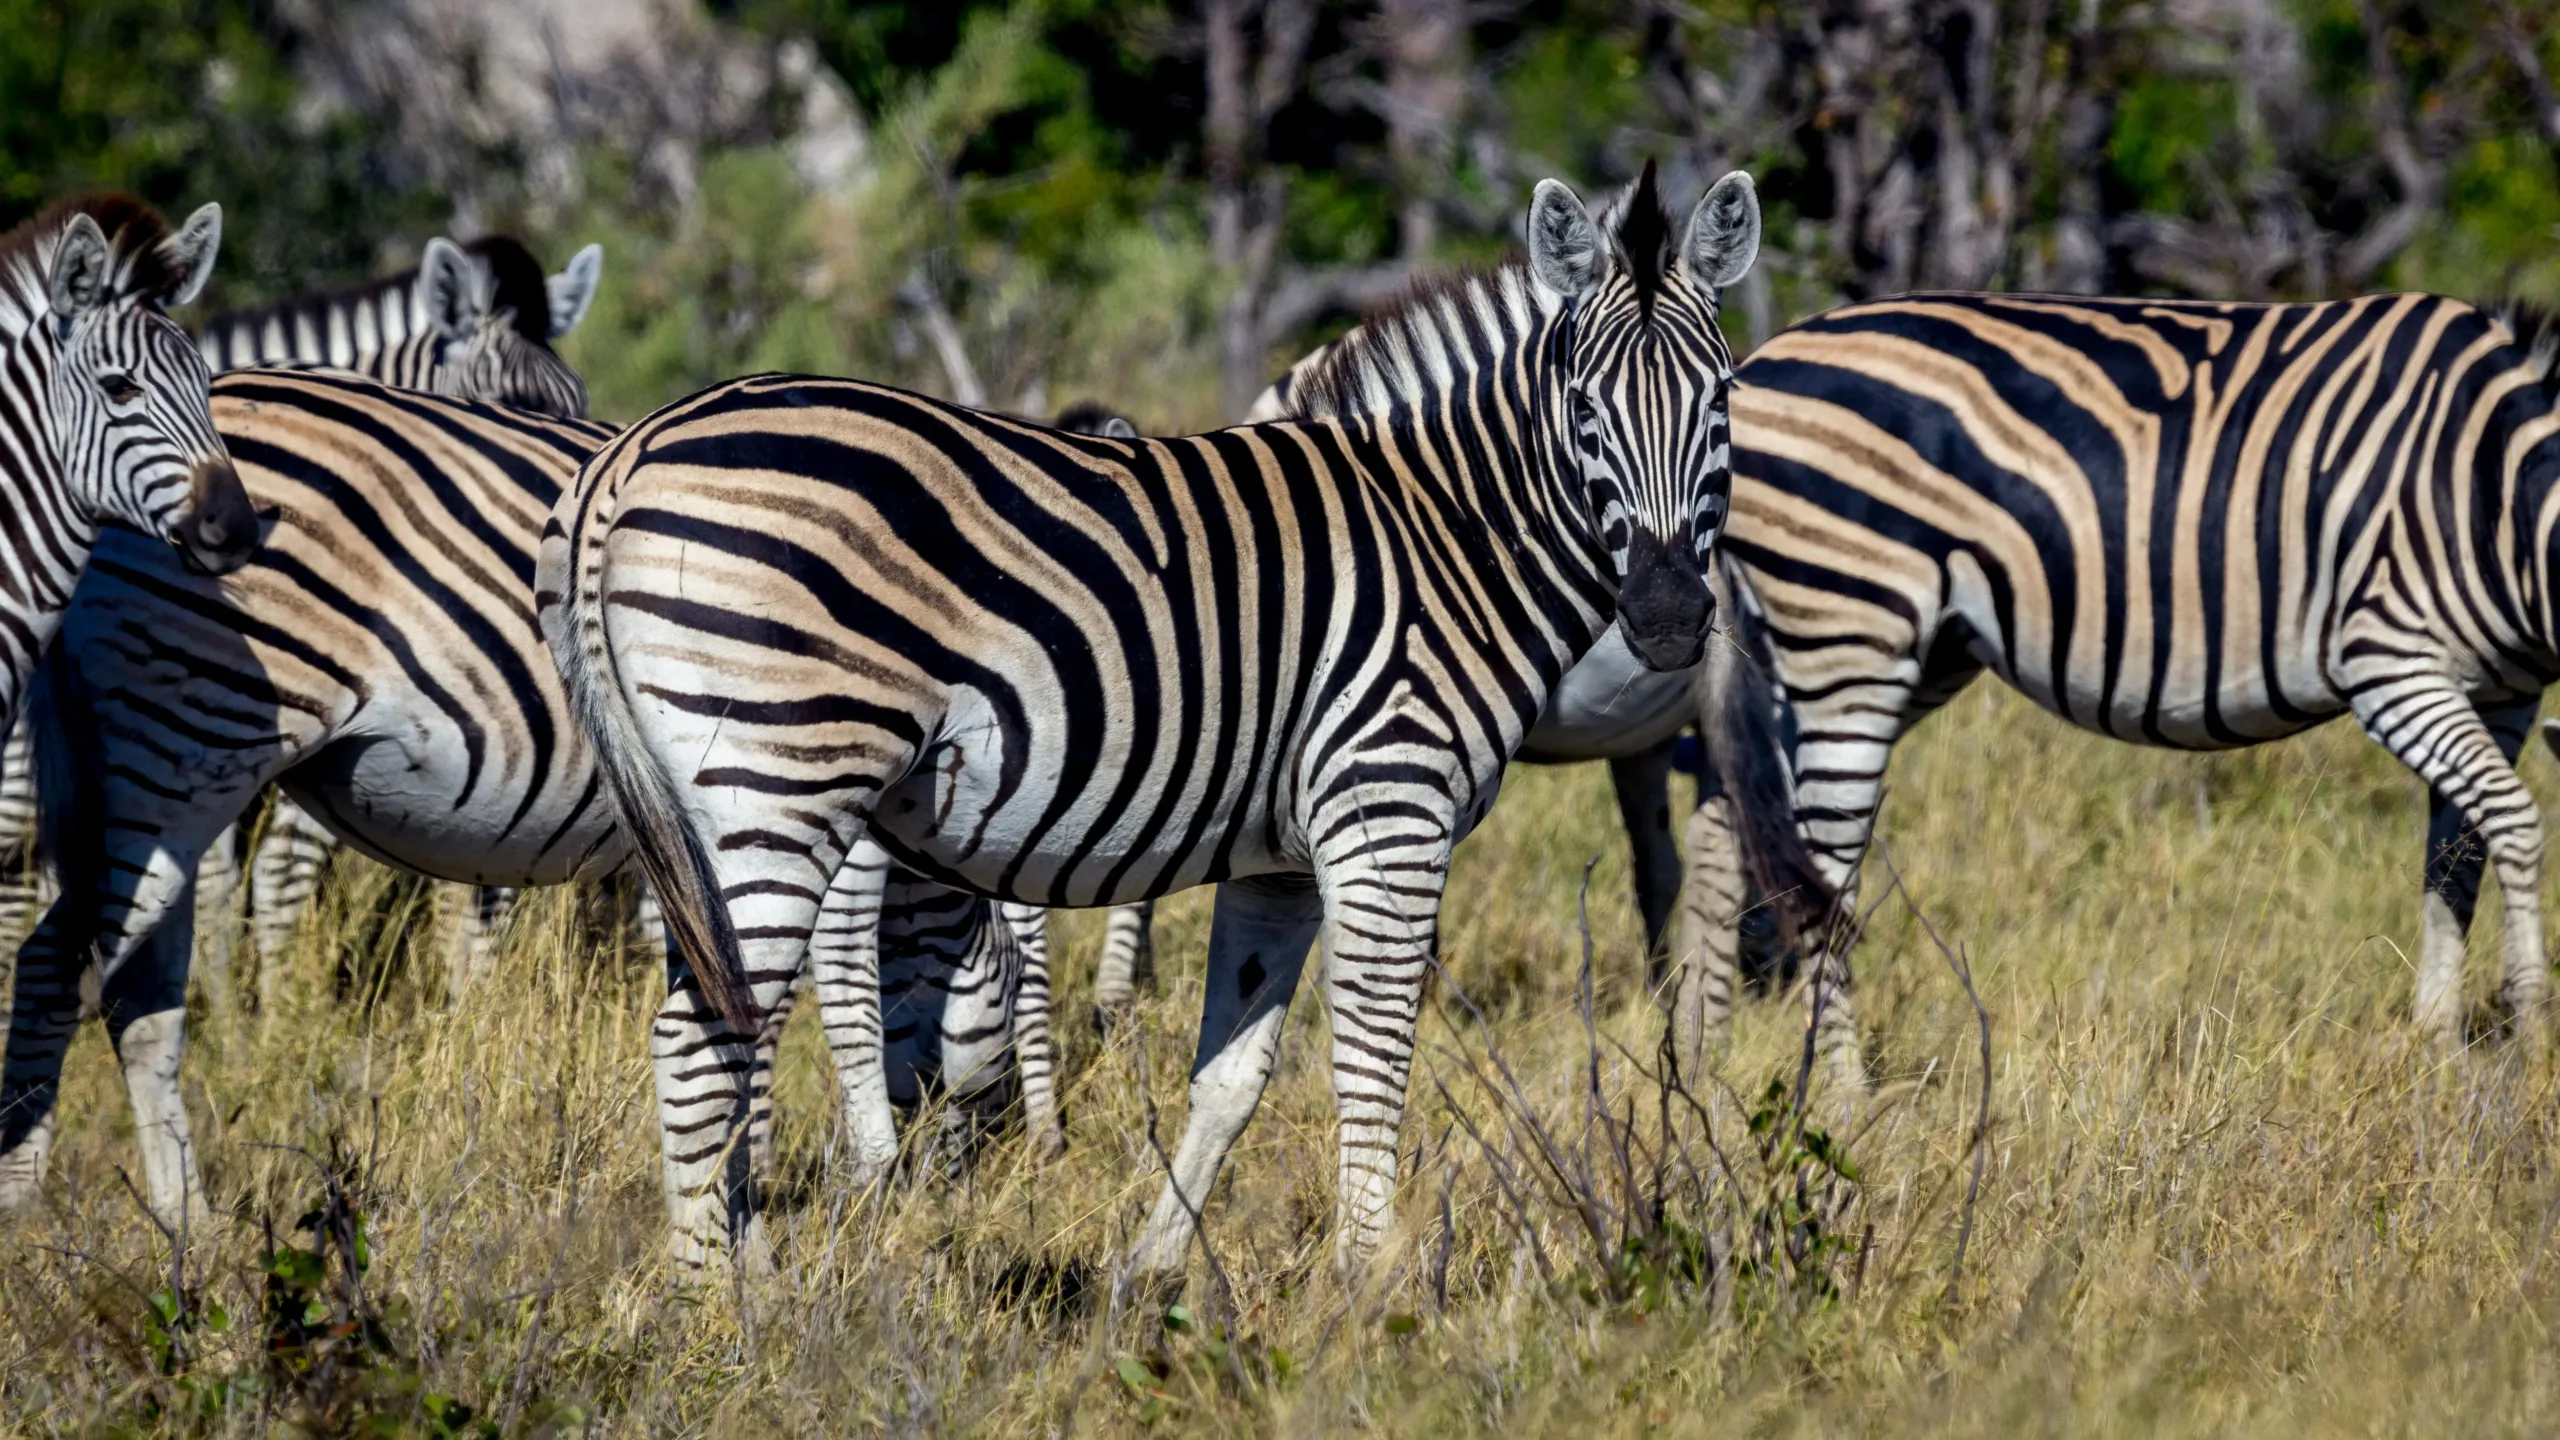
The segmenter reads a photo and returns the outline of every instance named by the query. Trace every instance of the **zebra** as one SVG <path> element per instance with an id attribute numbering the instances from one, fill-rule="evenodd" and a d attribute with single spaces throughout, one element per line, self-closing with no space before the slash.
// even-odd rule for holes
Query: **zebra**
<path id="1" fill-rule="evenodd" d="M 576 418 L 589 413 L 584 380 L 553 348 L 585 318 L 600 280 L 604 248 L 592 242 L 576 252 L 562 272 L 547 277 L 528 247 L 514 237 L 494 234 L 460 246 L 441 236 L 427 241 L 418 266 L 345 291 L 319 293 L 212 318 L 199 331 L 198 344 L 215 372 L 250 366 L 325 365 L 360 373 L 385 384 Z M 260 1011 L 269 1009 L 283 955 L 337 842 L 326 826 L 280 795 L 248 862 L 252 951 L 259 960 Z M 517 893 L 510 887 L 439 887 L 437 899 L 453 995 L 486 969 Z M 199 905 L 216 917 L 205 957 L 217 985 L 228 979 L 232 915 L 240 882 L 237 838 L 228 835 L 209 849 L 199 873 Z M 643 890 L 633 933 L 645 941 L 657 935 L 653 901 Z M 0 933 L 16 933 L 10 921 L 10 898 L 0 894 Z M 9 814 L 12 787 L 0 785 L 0 826 Z"/>
<path id="2" fill-rule="evenodd" d="M 461 247 L 439 236 L 427 242 L 420 265 L 351 290 L 322 293 L 213 317 L 197 333 L 196 346 L 213 372 L 258 365 L 324 365 L 364 374 L 384 383 L 569 416 L 586 415 L 584 381 L 551 347 L 575 328 L 591 304 L 603 263 L 600 244 L 581 248 L 563 272 L 546 278 L 528 249 L 513 237 L 491 236 Z M 280 801 L 251 860 L 252 933 L 264 988 L 335 844 L 327 830 L 289 801 Z M 0 851 L 18 859 L 0 879 L 0 935 L 22 936 L 39 887 L 30 857 L 36 804 L 29 777 L 30 741 L 23 723 L 11 727 L 0 769 Z M 456 918 L 454 964 L 467 968 L 484 961 L 490 921 L 503 914 L 508 895 L 480 895 L 466 909 L 447 891 L 444 909 Z M 234 836 L 210 847 L 199 875 L 199 901 L 215 916 L 232 914 L 240 878 Z M 230 972 L 230 925 L 209 926 L 206 961 L 217 986 Z"/>
<path id="3" fill-rule="evenodd" d="M 1778 673 L 1796 719 L 1793 805 L 1824 886 L 1802 897 L 1808 914 L 1852 901 L 1893 743 L 1986 669 L 2073 724 L 2134 743 L 2203 750 L 2262 744 L 2346 714 L 2426 783 L 2431 793 L 2414 1016 L 2420 1031 L 2449 1052 L 2464 1044 L 2461 961 L 2484 867 L 2495 866 L 2504 895 L 2503 999 L 2528 1045 L 2549 1028 L 2538 890 L 2543 826 L 2513 767 L 2544 690 L 2560 672 L 2560 625 L 2552 594 L 2560 482 L 2560 322 L 2520 307 L 2497 316 L 2453 298 L 2398 293 L 2330 303 L 2266 305 L 2011 295 L 1922 294 L 1840 308 L 1775 336 L 1746 363 L 1735 401 L 1734 516 L 1726 552 L 1765 606 Z M 1844 952 L 1816 956 L 1826 980 L 1819 1041 L 1842 1085 L 1864 1086 Z"/>
<path id="4" fill-rule="evenodd" d="M 1756 255 L 1760 212 L 1747 175 L 1719 180 L 1675 237 L 1649 167 L 1615 212 L 1598 222 L 1560 181 L 1535 189 L 1526 262 L 1421 285 L 1326 375 L 1343 416 L 1156 441 L 1071 437 L 864 382 L 770 375 L 732 381 L 660 409 L 588 463 L 546 535 L 541 581 L 547 631 L 686 967 L 653 1031 L 673 1250 L 679 1265 L 760 1258 L 765 1243 L 741 1146 L 753 1038 L 825 929 L 864 961 L 879 901 L 871 867 L 845 863 L 866 838 L 922 877 L 1026 904 L 1099 905 L 1220 883 L 1187 1132 L 1131 1262 L 1137 1275 L 1182 1265 L 1200 1202 L 1263 1089 L 1308 945 L 1325 929 L 1339 1135 L 1336 1264 L 1357 1270 L 1386 1234 L 1413 1033 L 1449 849 L 1489 808 L 1503 768 L 1556 681 L 1616 617 L 1646 665 L 1681 669 L 1702 653 L 1712 608 L 1703 568 L 1724 521 L 1728 360 L 1714 298 Z M 865 1166 L 895 1154 L 882 1080 L 865 1077 L 854 1144 Z"/>
<path id="5" fill-rule="evenodd" d="M 192 576 L 126 536 L 110 535 L 70 607 L 32 709 L 48 848 L 65 870 L 60 895 L 22 949 L 5 1087 L 0 1087 L 0 1209 L 28 1202 L 42 1176 L 63 1052 L 79 1014 L 79 982 L 94 949 L 108 993 L 178 1007 L 184 996 L 194 912 L 186 882 L 202 850 L 274 783 L 362 851 L 388 863 L 486 887 L 591 879 L 621 867 L 628 851 L 536 623 L 532 572 L 542 524 L 576 468 L 615 432 L 605 425 L 388 388 L 341 371 L 246 370 L 212 381 L 212 416 L 277 533 L 253 562 L 219 586 Z M 905 983 L 895 1064 L 907 1105 L 938 1084 L 966 1110 L 1000 1097 L 1006 1045 L 1038 1021 L 1018 974 L 1041 937 L 1005 927 L 987 935 L 956 933 L 936 886 L 884 916 L 890 963 Z M 173 1225 L 202 1203 L 172 1041 L 156 1065 L 127 1075 L 142 1129 L 148 1204 Z"/>
<path id="6" fill-rule="evenodd" d="M 255 366 L 322 365 L 361 373 L 388 385 L 510 405 L 547 414 L 584 417 L 589 405 L 583 378 L 552 347 L 576 328 L 592 303 L 602 268 L 603 246 L 591 243 L 578 251 L 560 274 L 547 276 L 526 245 L 512 236 L 492 235 L 461 245 L 439 236 L 427 241 L 418 266 L 348 290 L 312 294 L 204 321 L 196 343 L 214 372 Z"/>
<path id="7" fill-rule="evenodd" d="M 210 415 L 205 365 L 164 311 L 200 295 L 220 250 L 221 210 L 207 203 L 173 231 L 153 208 L 122 195 L 88 195 L 60 202 L 0 238 L 0 536 L 0 725 L 12 723 L 95 546 L 127 540 L 200 577 L 229 574 L 245 563 L 260 542 L 258 521 Z M 177 1016 L 141 1011 L 110 995 L 106 1020 L 127 1070 L 152 1071 L 172 1058 Z M 23 1133 L 32 1118 L 0 1106 L 0 1143 Z M 148 1130 L 155 1117 L 143 1111 L 136 1122 Z M 0 1065 L 0 1090 L 15 1069 Z"/>
<path id="8" fill-rule="evenodd" d="M 1534 765 L 1606 761 L 1631 847 L 1635 896 L 1645 938 L 1648 988 L 1659 989 L 1669 971 L 1671 917 L 1684 885 L 1679 853 L 1670 839 L 1668 782 L 1676 737 L 1703 714 L 1711 727 L 1722 705 L 1699 690 L 1709 682 L 1706 662 L 1684 671 L 1655 671 L 1643 666 L 1615 627 L 1559 680 L 1514 760 Z M 1106 1034 L 1153 981 L 1153 900 L 1110 907 L 1096 971 L 1093 1018 Z M 1308 381 L 1322 372 L 1338 342 L 1329 342 L 1303 357 L 1257 398 L 1244 419 L 1256 423 L 1322 414 L 1331 397 Z M 1737 880 L 1747 859 L 1730 825 L 1711 832 L 1693 821 L 1693 843 L 1720 844 Z M 1710 767 L 1700 776 L 1711 788 L 1721 781 Z M 1707 929 L 1702 943 L 1713 943 L 1720 931 Z M 1701 942 L 1684 935 L 1684 951 Z"/>

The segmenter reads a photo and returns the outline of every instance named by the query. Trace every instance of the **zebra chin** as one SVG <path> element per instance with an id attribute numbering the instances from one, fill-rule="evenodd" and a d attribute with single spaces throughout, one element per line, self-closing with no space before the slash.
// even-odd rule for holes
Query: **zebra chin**
<path id="1" fill-rule="evenodd" d="M 198 461 L 191 472 L 191 500 L 186 517 L 174 526 L 170 538 L 188 570 L 219 577 L 240 569 L 258 549 L 260 529 L 254 507 L 233 466 L 226 457 Z"/>
<path id="2" fill-rule="evenodd" d="M 1619 587 L 1618 615 L 1627 645 L 1645 666 L 1657 672 L 1681 671 L 1700 663 L 1713 618 L 1714 600 L 1699 569 L 1684 548 L 1668 547 L 1640 529 L 1633 538 L 1627 572 Z"/>

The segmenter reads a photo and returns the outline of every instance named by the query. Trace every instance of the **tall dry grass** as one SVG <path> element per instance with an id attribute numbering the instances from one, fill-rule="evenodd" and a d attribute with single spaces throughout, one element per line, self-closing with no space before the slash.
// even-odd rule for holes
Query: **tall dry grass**
<path id="1" fill-rule="evenodd" d="M 189 1242 L 178 1334 L 152 1319 L 172 1258 L 119 1177 L 134 1155 L 119 1079 L 94 1028 L 75 1050 L 46 1208 L 0 1221 L 0 1426 L 17 1433 L 379 1428 L 389 1433 L 1208 1432 L 2393 1434 L 2549 1432 L 2560 1420 L 2553 1352 L 2553 1065 L 2492 1042 L 2446 1066 L 2408 1024 L 2422 822 L 2417 784 L 2348 728 L 2227 757 L 2161 756 L 2080 736 L 1985 685 L 1929 724 L 1896 764 L 1882 838 L 1912 897 L 1968 960 L 1992 1022 L 1991 1121 L 1963 1271 L 1952 1274 L 1982 1067 L 1972 1002 L 1899 900 L 1878 909 L 1859 972 L 1879 1094 L 1853 1116 L 1816 1093 L 1808 1121 L 1845 1139 L 1855 1190 L 1750 1127 L 1771 1083 L 1797 1073 L 1800 1009 L 1756 1005 L 1693 1110 L 1642 1078 L 1657 1041 L 1605 779 L 1596 768 L 1517 771 L 1493 820 L 1461 853 L 1407 1141 L 1401 1231 L 1372 1284 L 1347 1293 L 1328 1268 L 1332 1149 L 1321 1018 L 1301 995 L 1278 1078 L 1215 1200 L 1181 1313 L 1112 1301 L 1110 1265 L 1158 1186 L 1153 1144 L 1178 1135 L 1207 897 L 1164 906 L 1162 992 L 1105 1045 L 1083 1021 L 1097 916 L 1059 922 L 1071 1156 L 1045 1167 L 1000 1144 L 967 1177 L 864 1198 L 833 1184 L 833 1086 L 805 1020 L 790 1041 L 774 1202 L 782 1272 L 748 1291 L 671 1298 L 663 1271 L 646 1030 L 660 984 L 568 896 L 533 901 L 488 991 L 444 1012 L 436 967 L 398 942 L 425 919 L 412 892 L 349 862 L 304 937 L 279 1014 L 199 1020 L 188 1085 L 217 1219 Z M 1591 855 L 1594 981 L 1586 1041 L 1576 900 Z M 2474 995 L 2488 991 L 2494 902 L 2475 941 Z M 339 1253 L 361 1217 L 369 1264 L 357 1275 Z M 2526 773 L 2548 801 L 2553 765 L 2537 754 Z"/>

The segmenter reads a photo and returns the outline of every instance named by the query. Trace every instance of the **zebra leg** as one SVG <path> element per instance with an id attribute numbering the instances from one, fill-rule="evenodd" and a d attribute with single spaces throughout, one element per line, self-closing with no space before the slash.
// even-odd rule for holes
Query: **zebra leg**
<path id="1" fill-rule="evenodd" d="M 8 732 L 4 751 L 0 751 L 0 938 L 13 947 L 26 936 L 40 891 L 41 879 L 36 853 L 36 799 L 32 737 L 27 717 L 23 710 Z"/>
<path id="2" fill-rule="evenodd" d="M 787 987 L 770 1010 L 757 1039 L 749 1081 L 748 1143 L 751 1174 L 759 1185 L 770 1184 L 775 1177 L 777 1161 L 774 1140 L 775 1119 L 772 1098 L 780 1042 L 798 996 L 797 987 Z"/>
<path id="3" fill-rule="evenodd" d="M 1423 988 L 1436 954 L 1437 915 L 1454 827 L 1444 822 L 1427 831 L 1419 821 L 1381 843 L 1363 836 L 1357 856 L 1319 871 L 1327 923 L 1324 987 L 1331 1028 L 1331 1065 L 1338 1129 L 1336 1272 L 1356 1278 L 1381 1248 L 1391 1227 L 1400 1135 Z"/>
<path id="4" fill-rule="evenodd" d="M 2541 940 L 2539 877 L 2544 837 L 2539 813 L 2508 760 L 2501 739 L 2458 687 L 2444 675 L 2403 670 L 2345 685 L 2361 727 L 2459 811 L 2469 831 L 2476 834 L 2498 876 L 2504 897 L 2504 995 L 2520 1036 L 2539 1047 L 2548 1022 L 2542 1008 L 2548 982 Z M 2422 963 L 2421 981 L 2433 991 L 2420 1000 L 2433 1008 L 2421 1016 L 2441 1044 L 2460 1046 L 2459 1001 L 2444 995 L 2443 962 L 2430 958 Z M 2407 665 L 2405 639 L 2390 653 L 2400 666 Z M 2511 723 L 2511 711 L 2500 711 L 2501 725 Z"/>
<path id="5" fill-rule="evenodd" d="M 1063 1156 L 1067 1148 L 1055 1096 L 1056 1058 L 1051 1032 L 1051 987 L 1046 926 L 1049 912 L 1043 907 L 1003 902 L 996 909 L 1019 955 L 1018 974 L 1009 1011 L 1014 1061 L 1020 1082 L 1026 1131 L 1035 1158 L 1052 1160 Z"/>
<path id="6" fill-rule="evenodd" d="M 1162 1193 L 1132 1250 L 1129 1263 L 1135 1277 L 1178 1273 L 1184 1265 L 1199 1213 L 1231 1147 L 1254 1112 L 1275 1064 L 1283 1023 L 1309 949 L 1324 921 L 1324 903 L 1311 877 L 1274 875 L 1229 880 L 1219 884 L 1213 921 L 1201 1029 L 1192 1076 L 1189 1114 Z"/>
<path id="7" fill-rule="evenodd" d="M 1622 820 L 1629 839 L 1636 898 L 1646 937 L 1646 976 L 1648 989 L 1659 994 L 1668 970 L 1667 936 L 1682 880 L 1680 859 L 1671 834 L 1669 795 L 1672 743 L 1668 740 L 1634 755 L 1610 759 L 1609 765 Z"/>
<path id="8" fill-rule="evenodd" d="M 101 992 L 101 1013 L 124 1075 L 133 1112 L 149 1204 L 161 1223 L 174 1230 L 188 1225 L 200 1230 L 206 1212 L 197 1158 L 179 1081 L 184 1046 L 185 990 L 193 944 L 193 903 L 183 894 L 124 961 L 110 969 Z"/>
<path id="9" fill-rule="evenodd" d="M 1131 1009 L 1141 988 L 1152 989 L 1154 974 L 1152 939 L 1153 900 L 1110 907 L 1100 961 L 1095 978 L 1095 1026 L 1106 1034 Z"/>
<path id="10" fill-rule="evenodd" d="M 632 945 L 662 964 L 670 950 L 663 912 L 655 892 L 636 870 L 631 872 L 635 890 L 631 927 Z"/>
<path id="11" fill-rule="evenodd" d="M 886 1174 L 897 1158 L 898 1136 L 888 1071 L 881 950 L 882 913 L 894 865 L 887 853 L 867 838 L 857 843 L 835 870 L 815 919 L 807 960 L 814 978 L 822 1025 L 838 1076 L 839 1097 L 851 1152 L 850 1182 L 864 1189 Z"/>
<path id="12" fill-rule="evenodd" d="M 2463 1043 L 2462 973 L 2466 944 L 2486 866 L 2486 850 L 2461 808 L 2440 789 L 2430 787 L 2430 820 L 2425 861 L 2422 934 L 2414 1018 L 2422 1031 L 2446 1051 L 2458 1050 Z M 2511 767 L 2518 756 L 2537 707 L 2531 703 L 2488 711 L 2483 717 L 2502 756 Z"/>
<path id="13" fill-rule="evenodd" d="M 62 895 L 21 948 L 6 1062 L 0 1069 L 0 1210 L 30 1203 L 42 1179 L 52 1139 L 62 1063 L 81 1011 L 81 986 L 94 958 L 104 971 L 100 1005 L 126 1076 L 144 1159 L 146 1201 L 156 1217 L 173 1228 L 201 1210 L 201 1189 L 177 1076 L 183 1050 L 184 994 L 192 938 L 190 881 L 198 851 L 175 851 L 133 830 L 119 830 L 111 838 L 131 842 L 126 853 L 111 854 L 102 871 L 108 894 Z M 116 918 L 114 925 L 98 922 L 100 912 Z"/>
<path id="14" fill-rule="evenodd" d="M 284 962 L 296 925 L 316 891 L 323 864 L 336 845 L 335 837 L 288 795 L 277 794 L 266 829 L 250 860 L 252 936 L 259 963 L 259 1003 L 262 1016 L 273 1014 L 283 976 Z"/>
<path id="15" fill-rule="evenodd" d="M 1712 794 L 1700 801 L 1687 823 L 1688 877 L 1681 907 L 1678 949 L 1680 961 L 1673 1015 L 1674 1056 L 1681 1075 L 1691 1081 L 1702 1075 L 1706 1055 L 1721 1049 L 1728 1040 L 1740 977 L 1738 961 L 1741 917 L 1746 893 L 1739 848 L 1727 799 Z"/>
<path id="16" fill-rule="evenodd" d="M 465 997 L 483 981 L 490 970 L 503 930 L 521 891 L 513 887 L 440 882 L 436 887 L 438 915 L 447 965 L 446 1008 L 459 1008 Z"/>
<path id="17" fill-rule="evenodd" d="M 227 1017 L 236 1013 L 235 965 L 241 873 L 238 850 L 238 825 L 227 826 L 208 847 L 197 868 L 193 914 L 198 947 L 194 966 L 214 1013 Z"/>

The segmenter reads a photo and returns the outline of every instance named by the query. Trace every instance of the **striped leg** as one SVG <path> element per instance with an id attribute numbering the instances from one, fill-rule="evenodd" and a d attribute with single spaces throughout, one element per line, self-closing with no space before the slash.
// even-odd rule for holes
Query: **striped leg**
<path id="1" fill-rule="evenodd" d="M 447 967 L 446 1007 L 455 1009 L 486 978 L 520 891 L 514 887 L 466 885 L 442 881 L 435 886 L 440 930 Z"/>
<path id="2" fill-rule="evenodd" d="M 34 1198 L 48 1159 L 63 1059 L 80 1011 L 80 981 L 94 955 L 106 971 L 100 1006 L 126 1077 L 142 1152 L 146 1199 L 156 1217 L 173 1227 L 202 1216 L 201 1182 L 177 1076 L 183 1053 L 184 997 L 192 940 L 192 880 L 197 847 L 168 848 L 132 831 L 122 831 L 103 871 L 109 890 L 100 903 L 109 923 L 93 928 L 84 912 L 93 897 L 67 895 L 57 900 L 21 950 L 5 1068 L 0 1070 L 0 1209 L 25 1205 Z"/>
<path id="3" fill-rule="evenodd" d="M 1669 785 L 1673 744 L 1667 740 L 1638 754 L 1610 759 L 1609 765 L 1622 820 L 1630 845 L 1636 898 L 1646 937 L 1646 971 L 1648 988 L 1659 992 L 1668 972 L 1668 934 L 1682 879 L 1680 858 L 1671 835 Z"/>
<path id="4" fill-rule="evenodd" d="M 839 1097 L 851 1153 L 850 1182 L 859 1189 L 883 1177 L 896 1159 L 898 1141 L 887 1064 L 880 926 L 886 894 L 895 866 L 885 851 L 867 839 L 856 844 L 835 871 L 816 917 L 808 954 L 821 1021 L 839 1081 Z"/>
<path id="5" fill-rule="evenodd" d="M 1018 981 L 1010 1013 L 1011 1041 L 1023 1099 L 1025 1128 L 1035 1157 L 1053 1160 L 1065 1154 L 1066 1142 L 1056 1102 L 1056 1057 L 1051 1034 L 1051 989 L 1045 908 L 1004 902 L 997 906 L 1002 924 L 1009 929 L 1020 956 Z"/>
<path id="6" fill-rule="evenodd" d="M 1308 950 L 1324 920 L 1324 904 L 1309 877 L 1278 875 L 1229 880 L 1217 887 L 1201 1028 L 1192 1077 L 1189 1115 L 1164 1189 L 1129 1258 L 1134 1275 L 1178 1274 L 1185 1262 L 1195 1222 L 1229 1150 L 1251 1116 L 1275 1064 L 1282 1026 Z"/>
<path id="7" fill-rule="evenodd" d="M 260 967 L 259 1000 L 262 1013 L 272 1013 L 283 962 L 297 923 L 317 889 L 322 867 L 336 845 L 335 836 L 288 796 L 278 793 L 267 826 L 250 862 L 252 936 Z"/>
<path id="8" fill-rule="evenodd" d="M 235 966 L 241 880 L 238 845 L 240 829 L 236 823 L 225 828 L 208 847 L 197 868 L 192 918 L 197 940 L 195 968 L 207 998 L 218 1015 L 236 1014 Z"/>
<path id="9" fill-rule="evenodd" d="M 1152 943 L 1153 900 L 1111 907 L 1095 983 L 1095 1021 L 1104 1034 L 1134 1005 L 1138 992 L 1154 988 L 1154 955 Z"/>
<path id="10" fill-rule="evenodd" d="M 2542 950 L 2539 881 L 2544 836 L 2537 808 L 2516 775 L 2503 739 L 2448 678 L 2432 673 L 2402 673 L 2348 688 L 2355 712 L 2365 731 L 2414 771 L 2478 839 L 2500 880 L 2504 900 L 2503 997 L 2528 1043 L 2540 1045 L 2549 1023 L 2542 1006 L 2547 989 L 2546 961 Z M 2418 1020 L 2440 1045 L 2457 1050 L 2462 1042 L 2459 991 L 2459 936 L 2430 934 L 2421 968 Z M 2500 711 L 2501 724 L 2512 723 L 2513 711 Z M 2393 657 L 2406 664 L 2405 646 Z"/>
<path id="11" fill-rule="evenodd" d="M 780 1042 L 799 995 L 799 986 L 785 988 L 767 1015 L 756 1045 L 749 1080 L 749 1156 L 751 1173 L 758 1185 L 770 1183 L 775 1176 L 776 1158 L 774 1136 L 775 1123 L 772 1097 Z"/>
<path id="12" fill-rule="evenodd" d="M 1687 823 L 1688 879 L 1682 901 L 1678 941 L 1679 979 L 1673 1010 L 1674 1055 L 1683 1078 L 1702 1076 L 1706 1057 L 1722 1048 L 1727 1041 L 1740 980 L 1739 964 L 1740 923 L 1746 892 L 1739 848 L 1727 799 L 1712 794 L 1700 801 Z"/>
<path id="13" fill-rule="evenodd" d="M 665 927 L 665 919 L 656 894 L 644 878 L 634 871 L 632 877 L 635 893 L 631 933 L 634 946 L 661 963 L 666 959 L 669 944 Z"/>
<path id="14" fill-rule="evenodd" d="M 36 827 L 34 760 L 31 732 L 23 712 L 8 732 L 4 751 L 0 749 L 0 941 L 13 947 L 24 938 L 33 919 L 42 884 L 35 853 Z"/>
<path id="15" fill-rule="evenodd" d="M 2466 944 L 2486 866 L 2486 848 L 2461 808 L 2440 789 L 2430 787 L 2430 816 L 2424 872 L 2423 921 L 2415 1012 L 2421 1031 L 2450 1051 L 2463 1043 L 2462 971 Z M 2512 767 L 2538 707 L 2528 703 L 2487 711 L 2483 717 L 2503 759 Z"/>

